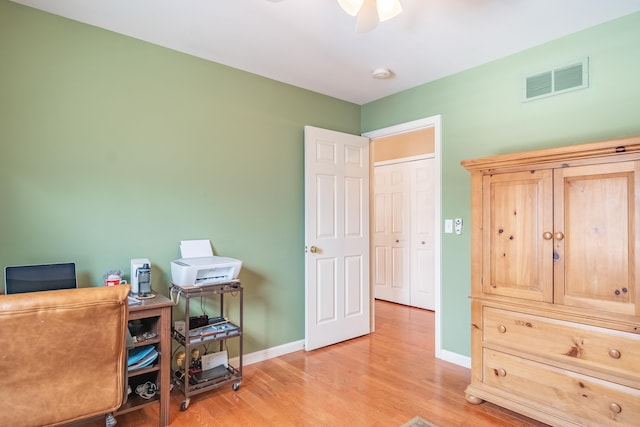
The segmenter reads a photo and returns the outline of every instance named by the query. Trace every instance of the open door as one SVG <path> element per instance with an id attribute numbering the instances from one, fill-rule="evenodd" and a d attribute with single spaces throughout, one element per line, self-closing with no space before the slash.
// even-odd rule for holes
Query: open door
<path id="1" fill-rule="evenodd" d="M 305 349 L 308 351 L 367 334 L 370 330 L 369 229 L 369 138 L 312 127 L 305 125 L 305 338 Z"/>

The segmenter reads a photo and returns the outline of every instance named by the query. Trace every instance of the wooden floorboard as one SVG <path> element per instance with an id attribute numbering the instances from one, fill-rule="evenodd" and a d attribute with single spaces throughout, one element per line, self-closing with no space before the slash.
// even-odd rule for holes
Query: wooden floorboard
<path id="1" fill-rule="evenodd" d="M 171 427 L 226 426 L 346 426 L 397 427 L 418 415 L 440 427 L 490 427 L 501 426 L 518 427 L 545 426 L 543 424 L 488 403 L 473 405 L 465 401 L 464 391 L 470 380 L 470 370 L 435 358 L 434 349 L 434 312 L 381 301 L 376 301 L 376 333 L 310 352 L 299 351 L 244 367 L 242 385 L 237 392 L 232 391 L 230 385 L 217 390 L 193 396 L 187 411 L 179 411 L 184 396 L 176 390 L 172 392 L 170 413 Z M 118 427 L 157 427 L 157 404 L 141 410 L 118 416 Z M 100 423 L 86 424 L 98 427 Z"/>

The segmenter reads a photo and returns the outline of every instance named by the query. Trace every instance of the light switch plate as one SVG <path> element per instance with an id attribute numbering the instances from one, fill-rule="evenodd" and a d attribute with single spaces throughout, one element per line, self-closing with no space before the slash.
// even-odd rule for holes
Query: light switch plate
<path id="1" fill-rule="evenodd" d="M 444 224 L 444 232 L 448 234 L 454 233 L 453 232 L 453 220 L 451 219 L 445 219 Z"/>

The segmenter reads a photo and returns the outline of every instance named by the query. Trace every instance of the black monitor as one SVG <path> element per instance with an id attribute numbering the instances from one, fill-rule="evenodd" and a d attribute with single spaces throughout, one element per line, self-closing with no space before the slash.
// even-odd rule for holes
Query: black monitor
<path id="1" fill-rule="evenodd" d="M 77 288 L 75 263 L 57 263 L 55 264 L 9 266 L 5 267 L 5 294 L 12 294 L 41 291 Z"/>

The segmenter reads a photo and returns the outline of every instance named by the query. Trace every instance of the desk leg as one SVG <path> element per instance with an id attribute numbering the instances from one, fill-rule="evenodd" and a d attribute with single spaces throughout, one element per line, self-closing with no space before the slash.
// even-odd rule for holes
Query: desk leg
<path id="1" fill-rule="evenodd" d="M 159 427 L 165 427 L 169 425 L 170 419 L 169 413 L 170 399 L 171 354 L 171 332 L 170 328 L 172 311 L 170 306 L 162 308 L 161 317 L 160 346 L 161 350 L 160 383 Z"/>

